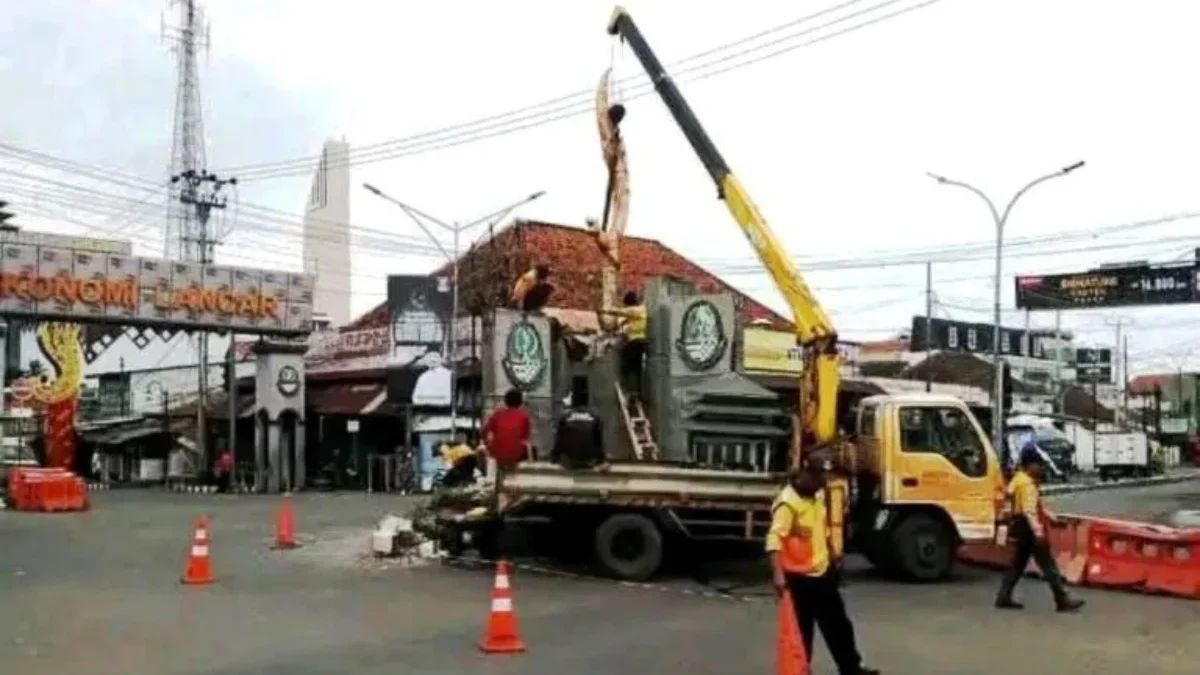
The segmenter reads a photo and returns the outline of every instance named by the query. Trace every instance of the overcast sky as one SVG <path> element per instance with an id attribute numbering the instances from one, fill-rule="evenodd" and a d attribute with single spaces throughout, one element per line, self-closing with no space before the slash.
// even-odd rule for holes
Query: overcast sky
<path id="1" fill-rule="evenodd" d="M 770 35 L 675 68 L 695 111 L 795 257 L 819 269 L 808 276 L 846 338 L 885 339 L 924 311 L 924 265 L 828 270 L 856 259 L 932 257 L 939 317 L 989 322 L 992 226 L 985 205 L 970 193 L 934 183 L 927 170 L 970 182 L 1002 203 L 1028 180 L 1080 159 L 1086 168 L 1033 190 L 1013 212 L 1007 238 L 1054 237 L 1036 246 L 1019 243 L 1010 250 L 1003 283 L 1007 325 L 1020 326 L 1025 316 L 1012 309 L 1012 273 L 1080 270 L 1102 262 L 1185 260 L 1200 243 L 1196 218 L 1121 229 L 1120 225 L 1197 211 L 1200 99 L 1194 92 L 1200 5 L 1186 0 L 938 0 L 892 0 L 711 3 L 635 0 L 625 3 L 666 64 L 772 28 Z M 631 53 L 615 50 L 604 28 L 612 6 L 608 0 L 415 3 L 362 0 L 207 0 L 212 50 L 201 60 L 208 166 L 221 169 L 314 156 L 326 137 L 344 136 L 355 148 L 402 138 L 591 89 L 611 61 L 622 78 L 640 73 Z M 10 4 L 0 28 L 0 86 L 6 102 L 0 121 L 0 142 L 161 182 L 170 160 L 176 67 L 160 28 L 175 19 L 165 0 L 45 0 Z M 363 236 L 354 252 L 354 310 L 364 311 L 383 299 L 386 273 L 429 271 L 438 261 L 398 210 L 357 188 L 365 180 L 443 219 L 468 221 L 540 189 L 548 194 L 519 215 L 574 225 L 601 211 L 605 175 L 586 93 L 549 107 L 583 114 L 509 134 L 446 147 L 446 135 L 382 147 L 374 161 L 353 166 L 352 222 Z M 782 310 L 783 306 L 665 108 L 635 83 L 625 88 L 632 201 L 629 233 L 655 238 L 722 274 L 734 285 Z M 0 171 L 35 173 L 38 181 L 0 172 L 0 188 L 30 225 L 133 237 L 148 252 L 162 251 L 163 195 L 0 156 Z M 259 205 L 297 214 L 304 208 L 312 172 L 303 164 L 286 166 L 293 175 L 244 182 L 236 225 L 217 258 L 231 264 L 300 268 L 298 218 L 264 217 Z M 1112 344 L 1115 318 L 1130 320 L 1131 371 L 1174 370 L 1194 351 L 1195 306 L 1067 314 L 1084 343 Z M 806 42 L 875 18 L 878 23 L 805 46 Z M 1034 326 L 1052 326 L 1051 314 L 1033 314 Z M 801 18 L 845 4 L 809 22 Z M 696 76 L 758 60 L 702 79 Z"/>

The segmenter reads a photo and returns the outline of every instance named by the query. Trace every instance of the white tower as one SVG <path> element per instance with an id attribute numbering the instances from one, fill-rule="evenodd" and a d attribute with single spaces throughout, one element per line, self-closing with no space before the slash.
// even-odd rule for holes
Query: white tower
<path id="1" fill-rule="evenodd" d="M 350 322 L 351 295 L 350 206 L 349 145 L 343 140 L 328 140 L 324 145 L 312 186 L 303 223 L 303 256 L 305 273 L 316 274 L 314 293 L 314 320 L 327 319 L 330 327 L 338 327 Z"/>

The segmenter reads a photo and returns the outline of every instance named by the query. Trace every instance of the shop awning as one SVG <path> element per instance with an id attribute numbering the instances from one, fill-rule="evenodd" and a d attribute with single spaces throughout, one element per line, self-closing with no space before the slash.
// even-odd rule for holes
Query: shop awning
<path id="1" fill-rule="evenodd" d="M 307 404 L 316 414 L 335 415 L 362 415 L 371 414 L 385 402 L 387 393 L 385 383 L 361 383 L 359 384 L 340 384 L 317 387 L 310 387 L 307 393 Z"/>
<path id="2" fill-rule="evenodd" d="M 82 431 L 80 435 L 84 441 L 100 445 L 117 446 L 132 441 L 155 436 L 165 435 L 169 432 L 163 428 L 163 423 L 153 420 L 147 420 L 136 424 L 116 426 L 101 430 Z"/>

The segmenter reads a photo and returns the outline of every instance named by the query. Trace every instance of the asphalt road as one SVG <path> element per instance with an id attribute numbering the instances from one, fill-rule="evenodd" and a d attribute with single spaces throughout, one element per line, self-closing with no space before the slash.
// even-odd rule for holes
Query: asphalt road
<path id="1" fill-rule="evenodd" d="M 306 495 L 296 497 L 300 550 L 280 553 L 269 549 L 275 499 L 260 497 L 193 496 L 148 492 L 111 492 L 98 495 L 91 513 L 54 515 L 0 511 L 0 671 L 30 675 L 272 674 L 309 675 L 324 673 L 443 675 L 450 673 L 545 675 L 651 674 L 726 675 L 772 672 L 774 607 L 760 585 L 740 589 L 749 599 L 706 598 L 702 586 L 682 578 L 643 588 L 518 570 L 514 579 L 517 610 L 528 653 L 511 657 L 483 656 L 476 650 L 488 606 L 490 571 L 437 564 L 414 568 L 365 559 L 367 531 L 382 512 L 407 508 L 404 500 L 386 497 Z M 999 613 L 989 607 L 997 579 L 986 571 L 964 570 L 951 584 L 915 587 L 881 581 L 866 572 L 853 573 L 846 594 L 867 658 L 890 674 L 1130 673 L 1195 673 L 1200 654 L 1194 626 L 1200 625 L 1200 603 L 1119 593 L 1080 591 L 1091 604 L 1077 617 L 1053 614 L 1047 589 L 1026 581 L 1022 591 L 1030 606 L 1023 614 Z M 193 518 L 202 511 L 210 515 L 216 584 L 204 587 L 179 586 Z M 1157 488 L 1141 498 L 1135 490 L 1104 500 L 1133 500 L 1152 510 L 1186 497 L 1160 496 L 1177 488 Z M 833 674 L 822 646 L 818 648 L 816 673 Z M 1092 495 L 1072 497 L 1073 509 L 1087 507 Z"/>
<path id="2" fill-rule="evenodd" d="M 1067 494 L 1048 497 L 1047 501 L 1053 509 L 1066 513 L 1108 516 L 1118 518 L 1159 522 L 1168 522 L 1172 513 L 1179 511 L 1200 509 L 1200 478 L 1186 482 L 1146 487 L 1125 487 Z"/>

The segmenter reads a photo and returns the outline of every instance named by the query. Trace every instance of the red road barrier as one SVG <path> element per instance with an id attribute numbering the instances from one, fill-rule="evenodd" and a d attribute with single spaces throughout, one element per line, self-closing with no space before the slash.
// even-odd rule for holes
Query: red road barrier
<path id="1" fill-rule="evenodd" d="M 1087 561 L 1089 524 L 1087 519 L 1074 516 L 1060 516 L 1058 523 L 1047 526 L 1047 537 L 1059 569 L 1067 582 L 1073 584 L 1079 584 L 1083 579 Z M 1011 541 L 1002 546 L 995 543 L 977 543 L 963 544 L 958 553 L 959 559 L 972 564 L 999 569 L 1007 568 L 1011 564 L 1014 553 L 1013 545 Z M 1030 560 L 1025 573 L 1040 575 L 1041 571 L 1035 562 Z"/>
<path id="2" fill-rule="evenodd" d="M 88 498 L 86 484 L 82 479 L 65 470 L 56 468 L 11 468 L 7 475 L 7 491 L 14 508 L 21 511 L 45 511 L 49 512 L 70 511 L 80 511 L 88 508 Z"/>
<path id="3" fill-rule="evenodd" d="M 1090 586 L 1123 588 L 1168 594 L 1181 597 L 1200 599 L 1200 530 L 1181 530 L 1153 525 L 1113 520 L 1095 519 L 1091 525 L 1085 582 Z"/>
<path id="4" fill-rule="evenodd" d="M 1200 530 L 1183 530 L 1148 524 L 1062 514 L 1059 523 L 1048 526 L 1047 536 L 1060 571 L 1068 583 L 1087 587 L 1123 589 L 1166 594 L 1178 597 L 1200 599 Z M 1012 564 L 1012 545 L 968 544 L 959 549 L 959 559 L 968 563 L 999 569 Z M 1027 573 L 1040 574 L 1036 564 L 1031 561 Z"/>

